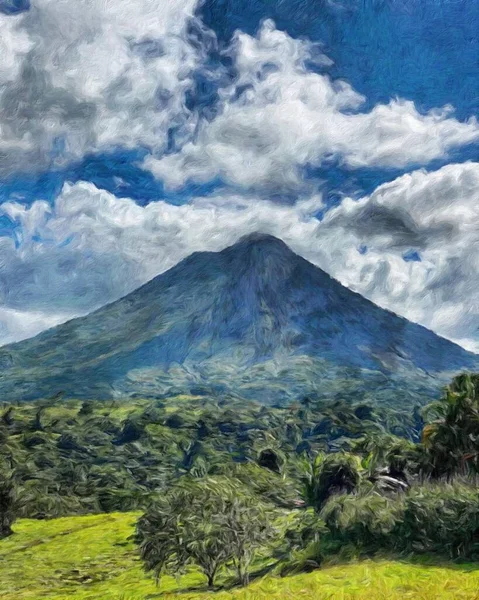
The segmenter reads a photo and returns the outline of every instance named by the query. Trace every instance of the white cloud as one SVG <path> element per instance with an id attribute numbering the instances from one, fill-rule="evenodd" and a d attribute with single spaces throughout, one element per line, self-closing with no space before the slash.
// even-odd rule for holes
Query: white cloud
<path id="1" fill-rule="evenodd" d="M 201 122 L 197 136 L 176 153 L 159 159 L 149 156 L 144 163 L 145 168 L 174 188 L 184 185 L 188 180 L 206 181 L 218 176 L 230 183 L 252 189 L 271 188 L 296 188 L 303 185 L 301 168 L 307 165 L 319 166 L 334 158 L 352 168 L 364 166 L 397 167 L 428 163 L 432 160 L 446 156 L 450 149 L 479 139 L 479 126 L 475 118 L 463 123 L 453 118 L 451 106 L 433 110 L 424 115 L 417 111 L 413 102 L 395 98 L 385 105 L 376 105 L 370 112 L 359 112 L 365 99 L 346 82 L 333 80 L 328 76 L 309 71 L 307 65 L 312 56 L 317 56 L 317 48 L 307 41 L 294 39 L 276 29 L 271 21 L 266 21 L 256 38 L 239 32 L 231 49 L 239 76 L 233 84 L 222 90 L 219 115 L 210 122 Z"/>
<path id="2" fill-rule="evenodd" d="M 83 314 L 132 290 L 193 252 L 200 250 L 220 250 L 247 233 L 261 231 L 281 238 L 300 254 L 373 301 L 479 352 L 479 296 L 477 292 L 477 276 L 479 269 L 479 163 L 450 164 L 435 172 L 417 171 L 380 186 L 373 194 L 358 201 L 346 200 L 320 223 L 314 216 L 321 206 L 321 197 L 307 198 L 293 206 L 281 205 L 251 197 L 228 195 L 197 199 L 188 205 L 176 206 L 160 201 L 141 207 L 131 200 L 118 198 L 85 182 L 65 187 L 53 206 L 38 201 L 29 208 L 7 202 L 2 208 L 17 224 L 17 243 L 0 237 L 0 310 L 22 311 L 26 319 L 34 320 L 34 312 L 60 321 L 67 314 Z M 16 322 L 12 322 L 7 336 L 0 328 L 0 343 L 23 335 Z M 406 262 L 402 256 L 411 250 L 419 253 L 422 262 Z M 358 252 L 363 246 L 368 248 L 365 253 Z"/>
<path id="3" fill-rule="evenodd" d="M 186 30 L 196 5 L 196 0 L 74 0 L 33 0 L 31 10 L 16 16 L 0 16 L 1 38 L 0 93 L 0 173 L 32 168 L 46 168 L 55 161 L 76 159 L 89 152 L 108 149 L 121 145 L 131 147 L 142 145 L 160 153 L 165 144 L 168 127 L 172 124 L 188 126 L 189 115 L 184 105 L 184 94 L 191 84 L 191 75 L 201 59 L 200 52 L 188 43 Z"/>
<path id="4" fill-rule="evenodd" d="M 56 315 L 51 315 L 33 311 L 18 311 L 2 307 L 0 307 L 0 344 L 6 344 L 18 341 L 32 337 L 44 330 L 55 326 L 71 318 L 73 315 L 67 313 Z"/>
<path id="5" fill-rule="evenodd" d="M 44 169 L 83 157 L 86 153 L 106 151 L 117 147 L 146 148 L 149 153 L 143 165 L 171 187 L 179 187 L 189 180 L 204 181 L 220 176 L 234 185 L 254 190 L 306 191 L 301 169 L 306 165 L 321 165 L 334 158 L 353 168 L 363 166 L 404 167 L 446 156 L 450 149 L 479 139 L 479 127 L 475 119 L 463 123 L 454 118 L 450 106 L 420 115 L 412 102 L 396 99 L 361 113 L 365 99 L 348 84 L 308 70 L 312 62 L 325 66 L 331 64 L 314 43 L 292 38 L 276 29 L 271 21 L 264 23 L 257 37 L 238 32 L 230 49 L 238 75 L 233 83 L 219 90 L 218 116 L 207 121 L 185 107 L 185 94 L 191 88 L 194 71 L 204 68 L 208 43 L 191 43 L 187 31 L 199 0 L 32 0 L 31 10 L 15 16 L 0 15 L 2 61 L 0 65 L 0 175 L 27 169 Z M 184 144 L 179 152 L 164 156 L 170 127 L 174 127 Z"/>
<path id="6" fill-rule="evenodd" d="M 330 252 L 334 275 L 342 281 L 382 306 L 389 308 L 479 353 L 479 295 L 477 291 L 477 277 L 479 270 L 479 163 L 450 164 L 435 172 L 417 171 L 380 186 L 370 196 L 357 201 L 347 200 L 327 215 L 320 229 L 324 247 L 332 246 L 334 255 Z M 420 254 L 421 262 L 405 262 L 402 256 L 412 250 Z M 369 249 L 361 255 L 356 250 L 364 245 Z"/>
<path id="7" fill-rule="evenodd" d="M 24 32 L 17 29 L 18 19 L 0 14 L 0 29 L 1 33 L 0 40 L 0 54 L 1 58 L 0 65 L 0 86 L 10 82 L 18 77 L 22 58 L 31 50 L 32 43 L 28 35 Z"/>

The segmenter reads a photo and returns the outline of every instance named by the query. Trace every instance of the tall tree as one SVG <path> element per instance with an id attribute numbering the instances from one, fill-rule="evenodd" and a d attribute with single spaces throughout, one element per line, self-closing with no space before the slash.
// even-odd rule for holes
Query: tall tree
<path id="1" fill-rule="evenodd" d="M 467 474 L 479 472 L 479 374 L 463 374 L 454 378 L 451 384 L 446 390 L 442 398 L 426 407 L 425 414 L 434 419 L 423 428 L 422 442 L 430 457 L 430 474 L 435 477 L 445 476 L 449 478 L 455 473 Z"/>

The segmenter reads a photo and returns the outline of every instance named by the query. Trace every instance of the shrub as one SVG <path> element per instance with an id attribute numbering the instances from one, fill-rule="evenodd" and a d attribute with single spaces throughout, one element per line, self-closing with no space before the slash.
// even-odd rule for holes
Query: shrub
<path id="1" fill-rule="evenodd" d="M 391 535 L 398 523 L 402 519 L 404 498 L 400 496 L 393 499 L 385 497 L 374 491 L 363 495 L 344 495 L 332 497 L 326 504 L 321 513 L 321 517 L 324 521 L 329 531 L 329 540 L 325 540 L 332 548 L 350 544 L 354 545 L 361 551 L 371 552 L 391 546 L 392 542 Z"/>
<path id="2" fill-rule="evenodd" d="M 479 491 L 473 487 L 457 484 L 444 484 L 419 486 L 412 489 L 405 499 L 405 504 L 403 517 L 392 533 L 396 548 L 402 551 L 433 552 L 446 555 L 452 558 L 471 558 L 479 553 Z"/>

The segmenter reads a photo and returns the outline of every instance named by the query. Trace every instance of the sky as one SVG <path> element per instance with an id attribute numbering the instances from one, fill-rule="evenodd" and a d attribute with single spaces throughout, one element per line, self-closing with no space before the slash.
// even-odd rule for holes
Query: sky
<path id="1" fill-rule="evenodd" d="M 479 353 L 479 120 L 479 0 L 74 0 L 0 0 L 0 345 L 18 341 L 119 298 L 197 250 L 221 250 L 249 232 L 260 231 L 281 237 L 292 249 L 372 301 Z"/>

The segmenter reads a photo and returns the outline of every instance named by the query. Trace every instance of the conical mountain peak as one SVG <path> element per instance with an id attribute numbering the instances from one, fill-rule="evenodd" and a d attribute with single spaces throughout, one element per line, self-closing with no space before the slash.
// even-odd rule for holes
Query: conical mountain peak
<path id="1" fill-rule="evenodd" d="M 275 245 L 279 247 L 287 247 L 287 245 L 280 239 L 270 234 L 265 233 L 257 231 L 243 236 L 238 240 L 234 246 L 242 246 L 249 245 L 247 246 L 257 245 L 264 246 L 271 245 Z"/>
<path id="2" fill-rule="evenodd" d="M 242 237 L 234 244 L 228 247 L 219 253 L 230 262 L 232 261 L 236 267 L 242 270 L 249 269 L 259 264 L 263 264 L 267 268 L 275 269 L 274 265 L 278 266 L 282 264 L 285 266 L 293 263 L 300 258 L 288 247 L 285 242 L 269 234 L 255 232 Z"/>
<path id="3" fill-rule="evenodd" d="M 168 394 L 172 388 L 188 394 L 201 382 L 210 390 L 226 390 L 257 400 L 280 397 L 292 399 L 314 390 L 318 393 L 345 393 L 342 386 L 353 374 L 355 395 L 363 393 L 365 382 L 374 379 L 375 394 L 389 394 L 392 388 L 410 393 L 412 380 L 416 388 L 437 390 L 444 382 L 441 374 L 477 366 L 478 358 L 428 330 L 379 307 L 343 286 L 324 272 L 296 254 L 281 240 L 269 234 L 256 232 L 241 238 L 233 245 L 219 252 L 198 252 L 125 297 L 87 316 L 68 322 L 31 339 L 0 349 L 0 393 L 11 398 L 25 399 L 43 397 L 62 391 L 76 397 L 110 395 L 114 389 L 123 394 Z"/>

